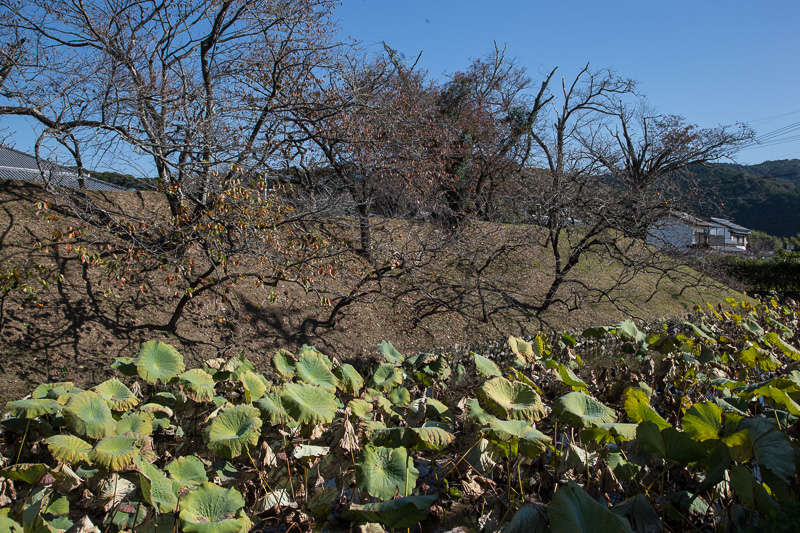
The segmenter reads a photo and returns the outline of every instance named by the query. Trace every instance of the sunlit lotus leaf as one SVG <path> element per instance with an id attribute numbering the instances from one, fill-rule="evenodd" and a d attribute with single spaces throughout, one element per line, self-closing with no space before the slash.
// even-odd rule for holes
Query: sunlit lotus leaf
<path id="1" fill-rule="evenodd" d="M 645 391 L 637 387 L 628 387 L 624 393 L 624 407 L 628 416 L 633 422 L 638 423 L 645 421 L 649 421 L 654 423 L 661 429 L 671 426 L 650 405 L 649 399 Z"/>
<path id="2" fill-rule="evenodd" d="M 498 454 L 498 450 L 488 439 L 482 438 L 467 452 L 463 459 L 477 472 L 483 475 L 491 471 L 495 468 Z"/>
<path id="3" fill-rule="evenodd" d="M 206 471 L 205 466 L 201 460 L 194 456 L 184 456 L 174 460 L 165 468 L 169 473 L 171 479 L 182 482 L 193 482 L 198 484 L 208 481 L 208 477 Z"/>
<path id="4" fill-rule="evenodd" d="M 16 481 L 21 481 L 31 485 L 36 484 L 45 474 L 49 472 L 47 465 L 35 463 L 19 463 L 0 470 L 0 477 Z"/>
<path id="5" fill-rule="evenodd" d="M 548 444 L 552 439 L 533 427 L 530 422 L 523 420 L 507 420 L 492 419 L 484 431 L 486 436 L 491 440 L 506 457 L 514 457 L 521 455 L 531 458 L 535 458 L 545 451 Z"/>
<path id="6" fill-rule="evenodd" d="M 192 400 L 199 403 L 213 401 L 215 383 L 212 376 L 207 372 L 201 369 L 191 369 L 179 375 L 179 385 L 186 395 Z"/>
<path id="7" fill-rule="evenodd" d="M 740 361 L 752 368 L 758 367 L 762 372 L 774 371 L 780 366 L 780 362 L 768 351 L 754 345 L 750 345 L 735 354 Z"/>
<path id="8" fill-rule="evenodd" d="M 254 406 L 258 408 L 264 418 L 273 424 L 281 424 L 296 425 L 297 423 L 287 413 L 282 403 L 279 390 L 277 391 L 270 391 L 254 403 Z"/>
<path id="9" fill-rule="evenodd" d="M 581 430 L 581 435 L 584 442 L 593 441 L 600 444 L 632 440 L 636 438 L 636 430 L 639 424 L 629 423 L 622 423 L 616 422 L 614 423 L 607 423 L 597 424 L 591 427 Z"/>
<path id="10" fill-rule="evenodd" d="M 271 362 L 273 368 L 278 375 L 284 379 L 288 380 L 294 377 L 296 358 L 288 351 L 280 348 L 272 358 Z"/>
<path id="11" fill-rule="evenodd" d="M 140 451 L 136 444 L 138 439 L 134 437 L 124 436 L 113 436 L 104 438 L 98 441 L 89 453 L 89 459 L 95 464 L 108 470 L 117 471 L 125 469 L 133 464 L 133 459 Z"/>
<path id="12" fill-rule="evenodd" d="M 46 398 L 55 400 L 59 402 L 59 404 L 64 405 L 72 394 L 83 391 L 75 386 L 73 382 L 57 382 L 55 383 L 46 383 L 38 385 L 31 394 L 31 397 L 35 399 L 41 399 Z"/>
<path id="13" fill-rule="evenodd" d="M 386 341 L 383 341 L 378 344 L 378 351 L 383 357 L 386 362 L 394 365 L 398 365 L 404 363 L 405 357 L 401 353 L 396 350 L 390 342 Z"/>
<path id="14" fill-rule="evenodd" d="M 515 514 L 507 526 L 503 529 L 503 533 L 545 533 L 548 529 L 548 521 L 546 507 L 542 505 L 530 503 L 524 503 Z"/>
<path id="15" fill-rule="evenodd" d="M 49 399 L 26 399 L 7 402 L 6 409 L 14 416 L 20 418 L 33 418 L 48 414 L 52 414 L 61 409 L 62 405 L 55 400 Z"/>
<path id="16" fill-rule="evenodd" d="M 237 380 L 242 373 L 249 371 L 255 371 L 255 364 L 245 356 L 243 351 L 232 356 L 220 367 L 219 372 L 214 374 L 214 378 L 218 380 L 225 379 Z"/>
<path id="17" fill-rule="evenodd" d="M 337 409 L 337 404 L 334 394 L 322 388 L 307 384 L 287 383 L 281 393 L 281 401 L 289 416 L 302 425 L 309 425 L 326 424 L 332 421 Z"/>
<path id="18" fill-rule="evenodd" d="M 389 528 L 396 529 L 408 529 L 423 521 L 428 515 L 431 507 L 439 496 L 437 494 L 422 496 L 410 496 L 377 503 L 370 503 L 362 505 L 352 504 L 344 513 L 344 517 L 353 521 L 372 523 L 380 523 Z"/>
<path id="19" fill-rule="evenodd" d="M 116 423 L 106 402 L 100 395 L 92 391 L 83 391 L 72 396 L 62 410 L 63 415 L 69 427 L 78 434 L 87 436 L 91 438 L 100 438 L 115 435 Z"/>
<path id="20" fill-rule="evenodd" d="M 154 414 L 162 414 L 168 418 L 171 418 L 174 414 L 172 409 L 162 404 L 158 403 L 151 403 L 153 402 L 142 405 L 137 409 L 142 412 L 146 412 Z"/>
<path id="21" fill-rule="evenodd" d="M 392 405 L 382 392 L 372 388 L 367 388 L 362 396 L 364 400 L 372 405 L 373 409 L 379 409 L 388 414 L 392 414 Z"/>
<path id="22" fill-rule="evenodd" d="M 136 500 L 127 500 L 120 505 L 109 515 L 110 521 L 118 531 L 138 531 L 148 517 L 150 513 L 149 507 L 145 504 Z"/>
<path id="23" fill-rule="evenodd" d="M 308 351 L 299 355 L 295 368 L 295 375 L 298 380 L 304 383 L 318 386 L 331 392 L 334 392 L 338 383 L 338 380 L 331 370 L 326 362 L 318 352 L 312 351 Z"/>
<path id="24" fill-rule="evenodd" d="M 360 419 L 365 417 L 372 409 L 372 405 L 363 399 L 357 398 L 352 400 L 348 404 L 349 409 L 350 407 L 351 412 L 355 417 Z"/>
<path id="25" fill-rule="evenodd" d="M 442 402 L 434 398 L 426 398 L 426 417 L 436 419 L 452 421 L 453 419 L 453 415 L 449 407 Z"/>
<path id="26" fill-rule="evenodd" d="M 492 360 L 478 354 L 473 354 L 474 362 L 479 375 L 484 378 L 500 377 L 502 374 L 500 370 Z"/>
<path id="27" fill-rule="evenodd" d="M 229 459 L 237 457 L 247 449 L 256 445 L 258 441 L 262 424 L 259 411 L 254 407 L 246 404 L 242 404 L 222 411 L 203 429 L 203 436 L 210 449 L 215 453 Z"/>
<path id="28" fill-rule="evenodd" d="M 614 410 L 607 407 L 601 403 L 582 392 L 572 392 L 563 396 L 556 401 L 553 406 L 553 413 L 561 420 L 575 427 L 585 427 L 597 424 L 614 422 L 617 419 Z"/>
<path id="29" fill-rule="evenodd" d="M 146 502 L 157 509 L 162 513 L 169 513 L 175 511 L 179 500 L 173 491 L 173 487 L 171 481 L 167 478 L 166 474 L 148 462 L 137 457 L 135 460 L 136 467 L 140 474 L 140 488 Z"/>
<path id="30" fill-rule="evenodd" d="M 151 435 L 153 432 L 153 422 L 154 418 L 152 414 L 145 412 L 135 412 L 121 418 L 117 423 L 116 430 L 116 434 L 121 435 L 130 433 L 140 435 Z"/>
<path id="31" fill-rule="evenodd" d="M 183 532 L 208 533 L 242 533 L 248 531 L 252 525 L 244 510 L 245 503 L 241 493 L 231 488 L 225 489 L 211 483 L 202 483 L 197 489 L 186 494 L 180 503 L 180 517 Z"/>
<path id="32" fill-rule="evenodd" d="M 268 386 L 265 379 L 261 376 L 251 371 L 246 371 L 239 375 L 238 379 L 245 391 L 245 402 L 252 402 L 261 398 L 267 391 Z"/>
<path id="33" fill-rule="evenodd" d="M 771 332 L 764 335 L 764 341 L 778 348 L 788 357 L 795 360 L 800 360 L 800 350 L 787 343 L 776 333 Z"/>
<path id="34" fill-rule="evenodd" d="M 545 416 L 545 409 L 540 396 L 528 385 L 518 381 L 512 382 L 502 377 L 496 377 L 486 382 L 476 391 L 484 408 L 490 413 L 498 417 L 516 420 L 527 420 L 533 422 Z"/>
<path id="35" fill-rule="evenodd" d="M 439 449 L 452 443 L 455 439 L 453 432 L 453 426 L 450 424 L 432 421 L 426 421 L 421 428 L 412 428 L 417 436 L 418 442 L 417 447 L 421 447 L 419 443 L 424 443 L 424 448 L 429 449 Z"/>
<path id="36" fill-rule="evenodd" d="M 402 385 L 404 377 L 401 369 L 389 363 L 383 363 L 377 368 L 370 379 L 370 386 L 382 392 L 389 391 Z"/>
<path id="37" fill-rule="evenodd" d="M 722 408 L 711 402 L 700 402 L 692 405 L 685 413 L 681 421 L 682 429 L 696 441 L 701 442 L 710 439 L 715 439 L 720 438 L 722 429 Z"/>
<path id="38" fill-rule="evenodd" d="M 299 350 L 298 355 L 298 359 L 305 355 L 309 355 L 313 354 L 320 357 L 320 358 L 325 364 L 329 370 L 333 370 L 333 363 L 329 357 L 325 354 L 316 349 L 316 347 L 304 344 Z"/>
<path id="39" fill-rule="evenodd" d="M 148 383 L 153 384 L 159 381 L 166 383 L 176 377 L 185 370 L 185 366 L 183 357 L 174 346 L 158 341 L 147 341 L 141 347 L 135 361 L 139 375 Z"/>
<path id="40" fill-rule="evenodd" d="M 132 408 L 139 403 L 138 399 L 128 387 L 116 378 L 112 378 L 96 386 L 92 390 L 100 395 L 108 404 L 110 409 L 117 411 L 124 411 Z"/>
<path id="41" fill-rule="evenodd" d="M 468 418 L 479 425 L 483 425 L 487 423 L 495 417 L 484 410 L 481 406 L 477 398 L 471 398 L 467 403 L 467 414 Z"/>
<path id="42" fill-rule="evenodd" d="M 130 377 L 138 375 L 138 372 L 135 361 L 135 358 L 127 357 L 118 357 L 115 361 L 111 366 L 111 368 L 116 370 L 125 376 Z"/>
<path id="43" fill-rule="evenodd" d="M 348 364 L 344 364 L 336 368 L 334 372 L 339 381 L 338 385 L 340 389 L 352 395 L 358 394 L 365 383 L 362 377 L 352 365 Z"/>
<path id="44" fill-rule="evenodd" d="M 394 405 L 402 407 L 406 406 L 410 403 L 411 399 L 411 395 L 407 388 L 401 387 L 392 390 L 387 393 L 387 399 Z"/>
<path id="45" fill-rule="evenodd" d="M 391 448 L 377 447 L 368 443 L 362 450 L 359 460 L 356 464 L 356 482 L 360 489 L 381 500 L 390 500 L 396 495 L 407 496 L 413 492 L 419 474 L 405 448 Z"/>
<path id="46" fill-rule="evenodd" d="M 511 336 L 508 340 L 508 343 L 512 351 L 517 357 L 517 362 L 521 364 L 535 361 L 536 357 L 532 345 L 521 338 Z"/>
<path id="47" fill-rule="evenodd" d="M 76 436 L 63 434 L 65 435 L 54 435 L 46 440 L 51 455 L 58 461 L 64 463 L 73 464 L 81 462 L 88 462 L 88 455 L 93 446 Z"/>
<path id="48" fill-rule="evenodd" d="M 547 512 L 550 522 L 550 526 L 553 531 L 559 531 L 579 533 L 621 533 L 626 532 L 633 533 L 626 519 L 613 513 L 605 506 L 599 503 L 588 494 L 575 482 L 570 481 L 567 486 L 560 488 L 553 496 Z"/>
<path id="49" fill-rule="evenodd" d="M 10 533 L 23 533 L 24 529 L 22 525 L 10 518 L 4 515 L 0 515 L 0 531 L 4 531 Z"/>

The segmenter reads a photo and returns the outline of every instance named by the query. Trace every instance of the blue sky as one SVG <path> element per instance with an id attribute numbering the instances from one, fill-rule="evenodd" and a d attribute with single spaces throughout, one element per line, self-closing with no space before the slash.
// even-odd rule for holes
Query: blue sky
<path id="1" fill-rule="evenodd" d="M 596 68 L 612 67 L 620 75 L 638 80 L 650 103 L 663 113 L 682 115 L 690 122 L 706 127 L 744 122 L 752 125 L 758 136 L 781 142 L 740 151 L 737 160 L 743 163 L 756 163 L 771 159 L 800 158 L 800 0 L 727 0 L 662 1 L 584 0 L 551 0 L 547 2 L 531 0 L 344 0 L 335 13 L 340 20 L 341 34 L 361 41 L 366 48 L 379 49 L 381 40 L 411 58 L 422 52 L 421 65 L 435 76 L 465 68 L 471 59 L 484 56 L 493 49 L 495 40 L 526 67 L 534 81 L 557 66 L 563 76 L 573 75 L 588 62 Z"/>

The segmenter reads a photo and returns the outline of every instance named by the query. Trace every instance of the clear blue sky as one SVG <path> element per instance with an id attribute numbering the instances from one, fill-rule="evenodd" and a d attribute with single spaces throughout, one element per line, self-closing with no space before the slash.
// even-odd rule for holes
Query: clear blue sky
<path id="1" fill-rule="evenodd" d="M 524 64 L 535 81 L 557 65 L 562 76 L 573 75 L 588 62 L 596 68 L 611 67 L 623 76 L 638 80 L 650 103 L 663 113 L 683 115 L 690 122 L 706 127 L 744 122 L 751 125 L 759 137 L 782 142 L 744 150 L 736 158 L 741 163 L 756 163 L 771 159 L 800 159 L 800 0 L 681 0 L 661 1 L 641 0 L 491 0 L 344 0 L 336 12 L 343 35 L 362 41 L 364 47 L 379 50 L 381 40 L 411 58 L 422 52 L 421 65 L 435 75 L 465 68 L 471 59 L 484 56 L 493 49 L 495 41 Z"/>

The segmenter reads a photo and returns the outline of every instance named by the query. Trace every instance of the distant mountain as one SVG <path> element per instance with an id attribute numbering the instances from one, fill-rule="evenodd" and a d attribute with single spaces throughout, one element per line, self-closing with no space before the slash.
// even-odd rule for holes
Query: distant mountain
<path id="1" fill-rule="evenodd" d="M 697 205 L 697 214 L 705 216 L 724 216 L 745 227 L 780 237 L 788 237 L 800 233 L 800 160 L 769 161 L 756 165 L 719 164 L 697 165 L 691 169 L 696 175 L 699 189 L 706 192 L 706 201 Z"/>

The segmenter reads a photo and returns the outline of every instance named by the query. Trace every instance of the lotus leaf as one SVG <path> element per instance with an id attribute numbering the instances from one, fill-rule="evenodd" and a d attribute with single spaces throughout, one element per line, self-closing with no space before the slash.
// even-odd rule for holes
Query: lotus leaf
<path id="1" fill-rule="evenodd" d="M 757 481 L 746 467 L 742 466 L 734 466 L 730 471 L 730 483 L 731 487 L 739 498 L 744 502 L 746 506 L 763 514 L 768 515 L 778 510 L 779 506 L 762 484 Z"/>
<path id="2" fill-rule="evenodd" d="M 764 418 L 749 418 L 741 421 L 739 428 L 749 430 L 750 444 L 754 455 L 760 466 L 768 469 L 783 481 L 788 482 L 794 475 L 796 471 L 796 456 L 788 437 L 786 433 L 780 431 L 768 420 Z"/>
<path id="3" fill-rule="evenodd" d="M 426 416 L 430 418 L 435 418 L 443 420 L 448 420 L 452 421 L 453 415 L 449 407 L 440 401 L 434 398 L 426 398 Z"/>
<path id="4" fill-rule="evenodd" d="M 256 445 L 258 441 L 262 424 L 258 409 L 246 404 L 242 404 L 222 411 L 203 429 L 203 437 L 211 451 L 226 458 L 230 459 L 239 456 L 247 449 Z"/>
<path id="5" fill-rule="evenodd" d="M 503 533 L 545 533 L 548 529 L 548 520 L 545 506 L 531 503 L 524 503 L 515 514 L 507 526 L 503 529 Z"/>
<path id="6" fill-rule="evenodd" d="M 0 426 L 6 430 L 12 432 L 25 435 L 32 433 L 45 438 L 55 434 L 53 427 L 45 420 L 41 418 L 22 418 L 11 417 L 0 420 Z"/>
<path id="7" fill-rule="evenodd" d="M 397 351 L 389 341 L 383 341 L 378 344 L 378 350 L 379 352 L 387 362 L 393 365 L 398 365 L 403 363 L 405 359 L 404 356 Z"/>
<path id="8" fill-rule="evenodd" d="M 45 464 L 31 463 L 20 463 L 0 470 L 0 476 L 13 481 L 21 481 L 34 486 L 45 474 L 49 472 L 49 468 Z"/>
<path id="9" fill-rule="evenodd" d="M 467 414 L 468 418 L 477 424 L 482 425 L 486 424 L 495 417 L 486 412 L 481 406 L 477 398 L 471 398 L 467 403 Z"/>
<path id="10" fill-rule="evenodd" d="M 0 530 L 5 531 L 9 533 L 23 533 L 24 531 L 23 526 L 17 522 L 6 516 L 0 515 Z"/>
<path id="11" fill-rule="evenodd" d="M 137 456 L 140 450 L 137 446 L 137 438 L 126 436 L 113 436 L 100 439 L 89 453 L 89 459 L 95 464 L 108 470 L 117 471 L 125 469 L 133 464 L 134 457 Z"/>
<path id="12" fill-rule="evenodd" d="M 647 451 L 660 458 L 670 460 L 678 463 L 687 464 L 703 459 L 705 455 L 699 445 L 687 434 L 670 427 L 660 430 L 657 425 L 652 422 L 645 421 L 639 424 L 637 431 L 637 442 Z"/>
<path id="13" fill-rule="evenodd" d="M 20 418 L 33 418 L 48 414 L 53 414 L 62 408 L 61 404 L 54 400 L 50 399 L 25 399 L 21 400 L 7 402 L 6 409 L 14 416 Z"/>
<path id="14" fill-rule="evenodd" d="M 173 491 L 173 485 L 164 473 L 148 462 L 136 457 L 135 464 L 140 473 L 140 484 L 141 492 L 147 502 L 161 513 L 169 513 L 175 511 L 179 500 Z"/>
<path id="15" fill-rule="evenodd" d="M 636 430 L 639 424 L 627 423 L 615 423 L 608 423 L 598 424 L 592 427 L 581 430 L 581 436 L 584 442 L 594 441 L 599 444 L 604 443 L 624 441 L 629 441 L 636 438 Z"/>
<path id="16" fill-rule="evenodd" d="M 754 345 L 750 345 L 735 354 L 740 361 L 752 368 L 758 367 L 762 372 L 774 371 L 780 366 L 780 362 L 769 352 Z"/>
<path id="17" fill-rule="evenodd" d="M 47 383 L 38 385 L 34 390 L 31 395 L 32 398 L 37 399 L 47 398 L 56 400 L 59 404 L 64 405 L 72 394 L 83 391 L 75 386 L 73 382 L 57 382 L 55 383 Z"/>
<path id="18" fill-rule="evenodd" d="M 374 372 L 370 380 L 370 386 L 382 392 L 387 392 L 402 385 L 404 377 L 401 369 L 389 363 L 382 363 Z"/>
<path id="19" fill-rule="evenodd" d="M 372 405 L 366 401 L 359 398 L 351 400 L 348 404 L 348 406 L 354 416 L 361 419 L 365 418 L 372 409 Z"/>
<path id="20" fill-rule="evenodd" d="M 524 364 L 535 361 L 536 357 L 532 345 L 521 338 L 511 336 L 508 340 L 508 343 L 512 351 L 517 357 L 517 362 L 520 364 Z"/>
<path id="21" fill-rule="evenodd" d="M 572 392 L 563 396 L 556 401 L 553 406 L 553 411 L 556 416 L 563 421 L 575 427 L 585 427 L 597 424 L 614 422 L 616 418 L 615 412 L 601 403 L 582 392 Z"/>
<path id="22" fill-rule="evenodd" d="M 179 375 L 179 385 L 187 396 L 195 402 L 207 402 L 213 400 L 215 383 L 212 376 L 208 373 L 201 369 L 191 369 Z"/>
<path id="23" fill-rule="evenodd" d="M 387 395 L 387 399 L 394 405 L 402 407 L 406 406 L 410 403 L 411 399 L 411 395 L 407 388 L 402 387 L 391 390 Z"/>
<path id="24" fill-rule="evenodd" d="M 640 493 L 630 498 L 615 505 L 612 510 L 614 513 L 627 519 L 634 531 L 646 533 L 659 533 L 664 530 L 664 526 L 658 514 L 649 500 L 645 495 Z"/>
<path id="25" fill-rule="evenodd" d="M 599 503 L 574 482 L 570 481 L 568 485 L 556 491 L 548 508 L 548 515 L 553 532 L 567 532 L 616 533 L 627 532 L 632 533 L 630 526 L 624 518 L 615 514 Z"/>
<path id="26" fill-rule="evenodd" d="M 413 428 L 418 440 L 417 447 L 421 447 L 424 442 L 424 448 L 439 449 L 452 443 L 455 439 L 453 432 L 453 426 L 449 424 L 432 421 L 426 421 L 421 428 Z"/>
<path id="27" fill-rule="evenodd" d="M 358 486 L 369 494 L 381 500 L 391 500 L 395 495 L 407 496 L 414 490 L 418 476 L 418 471 L 414 465 L 405 448 L 391 448 L 377 447 L 368 443 L 362 450 L 360 458 L 356 465 L 356 479 Z"/>
<path id="28" fill-rule="evenodd" d="M 116 378 L 112 378 L 93 388 L 94 392 L 98 393 L 107 403 L 110 409 L 117 411 L 124 411 L 132 408 L 139 403 L 138 399 L 129 388 Z"/>
<path id="29" fill-rule="evenodd" d="M 481 438 L 476 444 L 471 447 L 464 457 L 464 460 L 477 472 L 482 475 L 493 470 L 497 464 L 495 460 L 497 456 L 497 448 L 487 439 Z"/>
<path id="30" fill-rule="evenodd" d="M 151 435 L 153 432 L 153 422 L 154 418 L 151 413 L 143 412 L 135 412 L 137 413 L 132 413 L 120 419 L 117 423 L 116 430 L 116 434 L 121 435 L 131 433 L 139 435 Z"/>
<path id="31" fill-rule="evenodd" d="M 711 402 L 694 403 L 686 412 L 681 422 L 683 430 L 695 440 L 701 442 L 710 439 L 716 439 L 720 437 L 722 432 L 722 408 Z"/>
<path id="32" fill-rule="evenodd" d="M 477 392 L 482 404 L 487 411 L 498 417 L 516 420 L 527 420 L 533 422 L 545 416 L 545 409 L 540 396 L 528 385 L 518 381 L 512 382 L 502 377 L 496 377 L 483 384 Z"/>
<path id="33" fill-rule="evenodd" d="M 176 377 L 185 370 L 185 366 L 183 356 L 178 352 L 176 348 L 160 341 L 147 341 L 141 347 L 135 361 L 139 375 L 148 383 L 153 384 L 159 381 L 166 383 Z"/>
<path id="34" fill-rule="evenodd" d="M 365 383 L 362 377 L 352 365 L 348 364 L 344 364 L 336 368 L 334 372 L 339 381 L 338 387 L 349 394 L 354 395 L 358 394 Z"/>
<path id="35" fill-rule="evenodd" d="M 147 506 L 136 500 L 130 500 L 117 507 L 113 513 L 107 516 L 107 522 L 113 523 L 116 527 L 118 531 L 136 531 L 144 522 L 147 519 L 149 511 Z"/>
<path id="36" fill-rule="evenodd" d="M 492 360 L 478 354 L 472 353 L 473 357 L 478 374 L 482 377 L 487 379 L 494 377 L 498 377 L 502 375 L 500 370 Z"/>
<path id="37" fill-rule="evenodd" d="M 485 431 L 486 436 L 494 443 L 505 457 L 513 458 L 520 455 L 530 458 L 535 458 L 545 451 L 551 439 L 547 436 L 533 427 L 531 423 L 525 420 L 507 420 L 492 419 Z"/>
<path id="38" fill-rule="evenodd" d="M 138 371 L 136 366 L 135 359 L 130 357 L 118 357 L 113 364 L 112 362 L 111 368 L 116 370 L 125 376 L 130 377 L 138 375 Z"/>
<path id="39" fill-rule="evenodd" d="M 800 351 L 787 343 L 776 333 L 771 332 L 764 335 L 764 341 L 778 348 L 788 357 L 795 360 L 800 360 Z"/>
<path id="40" fill-rule="evenodd" d="M 192 482 L 198 484 L 209 481 L 203 462 L 195 456 L 180 457 L 171 462 L 166 468 L 173 480 L 184 482 Z"/>
<path id="41" fill-rule="evenodd" d="M 301 425 L 313 425 L 330 423 L 333 419 L 337 409 L 337 403 L 335 397 L 331 392 L 316 386 L 306 384 L 286 383 L 281 393 L 281 401 L 288 414 Z"/>
<path id="42" fill-rule="evenodd" d="M 183 531 L 199 533 L 238 533 L 248 531 L 252 525 L 244 510 L 244 500 L 241 493 L 233 489 L 224 489 L 211 483 L 202 483 L 197 490 L 187 493 L 180 503 L 180 515 Z"/>
<path id="43" fill-rule="evenodd" d="M 434 494 L 425 496 L 410 496 L 377 503 L 372 503 L 363 505 L 351 504 L 344 514 L 345 518 L 356 521 L 370 522 L 378 522 L 390 528 L 399 529 L 406 529 L 412 527 L 426 518 L 438 495 Z"/>
<path id="44" fill-rule="evenodd" d="M 279 349 L 272 358 L 271 362 L 273 368 L 278 375 L 287 380 L 293 378 L 295 373 L 295 358 L 291 353 L 283 349 Z"/>
<path id="45" fill-rule="evenodd" d="M 318 386 L 333 393 L 339 381 L 331 371 L 328 365 L 319 352 L 313 351 L 308 351 L 299 356 L 298 360 L 295 366 L 295 375 L 300 382 Z"/>
<path id="46" fill-rule="evenodd" d="M 316 349 L 316 347 L 304 344 L 299 351 L 298 358 L 299 358 L 305 355 L 313 355 L 319 357 L 325 364 L 329 370 L 333 370 L 333 363 L 327 355 L 323 353 Z"/>
<path id="47" fill-rule="evenodd" d="M 311 457 L 315 458 L 318 457 L 323 457 L 328 455 L 331 447 L 325 446 L 302 445 L 302 444 L 292 450 L 292 457 L 296 459 L 301 459 Z"/>
<path id="48" fill-rule="evenodd" d="M 287 413 L 282 404 L 279 391 L 270 391 L 263 397 L 255 402 L 255 406 L 259 409 L 263 416 L 273 424 L 282 424 L 297 425 Z"/>
<path id="49" fill-rule="evenodd" d="M 100 438 L 115 435 L 116 423 L 106 402 L 99 394 L 91 391 L 83 391 L 72 396 L 62 410 L 63 416 L 70 428 L 78 434 L 87 436 L 91 438 Z"/>
<path id="50" fill-rule="evenodd" d="M 268 385 L 263 377 L 251 371 L 247 371 L 240 374 L 238 379 L 245 391 L 245 401 L 250 403 L 261 398 L 267 391 Z"/>
<path id="51" fill-rule="evenodd" d="M 92 449 L 92 445 L 73 435 L 54 435 L 46 440 L 51 455 L 59 462 L 72 464 L 82 462 L 87 462 L 89 453 Z"/>
<path id="52" fill-rule="evenodd" d="M 624 393 L 624 407 L 629 418 L 633 421 L 637 423 L 644 421 L 649 421 L 655 423 L 661 429 L 671 426 L 650 406 L 649 398 L 646 393 L 641 388 L 633 387 L 628 387 Z"/>

